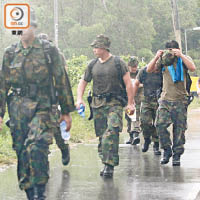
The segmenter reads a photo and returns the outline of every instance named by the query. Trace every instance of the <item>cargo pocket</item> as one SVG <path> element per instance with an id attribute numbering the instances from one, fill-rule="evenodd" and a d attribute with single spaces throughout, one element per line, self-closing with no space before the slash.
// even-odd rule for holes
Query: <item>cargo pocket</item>
<path id="1" fill-rule="evenodd" d="M 53 128 L 54 128 L 52 124 L 50 119 L 50 115 L 48 111 L 47 112 L 43 111 L 45 112 L 40 112 L 35 114 L 35 115 L 29 124 L 29 129 L 28 136 L 26 141 L 26 145 L 33 142 L 37 142 L 40 144 L 48 144 L 46 145 L 52 144 L 53 132 Z"/>

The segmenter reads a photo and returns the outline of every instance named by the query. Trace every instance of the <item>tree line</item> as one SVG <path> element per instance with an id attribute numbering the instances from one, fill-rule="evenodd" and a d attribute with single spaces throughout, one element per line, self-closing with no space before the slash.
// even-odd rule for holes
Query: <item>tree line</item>
<path id="1" fill-rule="evenodd" d="M 90 44 L 96 36 L 98 34 L 102 33 L 110 37 L 111 41 L 111 52 L 116 55 L 134 55 L 138 56 L 140 60 L 147 62 L 150 60 L 158 49 L 163 49 L 165 42 L 175 38 L 173 30 L 171 1 L 169 0 L 84 0 L 58 0 L 58 5 L 59 23 L 58 27 L 59 39 L 59 47 L 64 53 L 66 58 L 70 59 L 74 56 L 79 56 L 83 55 L 91 59 L 93 56 L 92 50 Z M 38 33 L 43 32 L 48 34 L 50 39 L 54 40 L 54 0 L 27 0 L 31 7 L 33 7 L 37 15 L 38 27 Z M 178 0 L 178 8 L 180 20 L 183 52 L 185 52 L 185 45 L 184 30 L 200 26 L 200 0 Z M 200 68 L 200 61 L 199 57 L 200 53 L 200 31 L 191 31 L 187 31 L 187 37 L 188 53 L 194 60 L 198 68 Z M 0 37 L 1 47 L 0 52 L 1 58 L 3 53 L 4 48 L 17 39 L 1 26 Z M 200 75 L 200 70 L 198 70 L 194 73 Z M 4 0 L 4 3 L 9 1 L 8 0 Z"/>

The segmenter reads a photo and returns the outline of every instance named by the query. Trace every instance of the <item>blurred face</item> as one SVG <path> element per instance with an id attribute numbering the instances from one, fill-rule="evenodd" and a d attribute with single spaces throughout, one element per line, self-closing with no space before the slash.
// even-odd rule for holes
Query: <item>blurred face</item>
<path id="1" fill-rule="evenodd" d="M 104 54 L 106 50 L 102 48 L 93 48 L 93 52 L 94 54 L 97 58 L 101 58 Z"/>
<path id="2" fill-rule="evenodd" d="M 136 66 L 128 66 L 131 73 L 136 73 L 136 72 L 138 68 L 137 64 Z"/>
<path id="3" fill-rule="evenodd" d="M 156 67 L 154 72 L 152 73 L 159 73 L 158 64 L 158 60 L 155 65 Z"/>
<path id="4" fill-rule="evenodd" d="M 31 26 L 29 28 L 24 30 L 22 36 L 21 35 L 21 40 L 27 42 L 33 38 L 34 38 L 35 32 L 35 27 Z"/>

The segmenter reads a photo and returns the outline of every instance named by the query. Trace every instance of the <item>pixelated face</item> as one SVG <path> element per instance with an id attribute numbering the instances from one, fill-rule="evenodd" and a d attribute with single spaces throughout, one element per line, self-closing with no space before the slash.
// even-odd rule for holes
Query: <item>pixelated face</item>
<path id="1" fill-rule="evenodd" d="M 127 66 L 129 67 L 129 71 L 132 73 L 136 73 L 136 72 L 138 68 L 138 66 L 136 65 L 134 66 Z"/>
<path id="2" fill-rule="evenodd" d="M 32 38 L 34 37 L 35 27 L 31 26 L 29 28 L 24 30 L 22 35 L 21 36 L 21 40 L 24 41 L 28 41 Z"/>
<path id="3" fill-rule="evenodd" d="M 93 52 L 96 57 L 98 58 L 102 57 L 103 53 L 104 54 L 106 50 L 102 48 L 93 48 Z"/>

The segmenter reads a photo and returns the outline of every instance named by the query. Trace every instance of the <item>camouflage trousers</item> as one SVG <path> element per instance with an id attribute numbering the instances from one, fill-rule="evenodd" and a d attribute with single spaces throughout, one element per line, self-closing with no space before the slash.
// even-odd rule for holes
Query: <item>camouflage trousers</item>
<path id="1" fill-rule="evenodd" d="M 159 106 L 157 115 L 156 126 L 157 131 L 159 134 L 161 146 L 164 149 L 171 146 L 172 144 L 172 149 L 174 154 L 179 154 L 179 155 L 183 154 L 184 150 L 185 138 L 185 131 L 187 128 L 187 107 L 185 103 L 180 101 L 181 102 L 174 102 L 164 101 L 164 100 L 159 102 Z M 170 137 L 170 133 L 167 129 L 171 124 L 173 125 L 172 129 L 173 133 L 173 146 Z"/>
<path id="2" fill-rule="evenodd" d="M 54 137 L 57 145 L 60 150 L 64 150 L 68 149 L 68 143 L 67 145 L 61 135 L 60 128 L 58 127 L 54 132 Z"/>
<path id="3" fill-rule="evenodd" d="M 136 100 L 136 121 L 132 121 L 125 112 L 125 118 L 127 121 L 127 131 L 130 135 L 132 132 L 136 132 L 139 133 L 140 131 L 140 111 L 141 101 L 137 102 Z"/>
<path id="4" fill-rule="evenodd" d="M 141 127 L 143 134 L 144 139 L 153 137 L 152 138 L 153 143 L 154 142 L 158 142 L 159 140 L 155 125 L 156 114 L 158 106 L 158 104 L 157 99 L 153 100 L 148 99 L 147 101 L 146 97 L 142 102 L 141 107 L 140 122 L 141 120 Z"/>
<path id="5" fill-rule="evenodd" d="M 57 105 L 53 105 L 52 107 L 52 111 L 54 124 L 54 137 L 57 145 L 60 150 L 67 150 L 68 148 L 68 144 L 65 144 L 65 142 L 61 135 L 60 126 L 59 127 L 60 111 L 59 112 L 58 107 Z"/>
<path id="6" fill-rule="evenodd" d="M 122 106 L 118 105 L 111 106 L 106 105 L 99 108 L 93 108 L 94 120 L 95 131 L 96 135 L 99 139 L 98 150 L 99 156 L 104 164 L 108 164 L 113 166 L 117 166 L 119 163 L 119 156 L 118 152 L 119 144 L 119 134 L 122 130 L 122 118 L 123 110 Z"/>
<path id="7" fill-rule="evenodd" d="M 13 142 L 13 148 L 16 152 L 18 161 L 17 170 L 19 185 L 20 189 L 24 190 L 32 187 L 36 184 L 46 184 L 49 178 L 49 164 L 48 159 L 49 149 L 49 145 L 52 144 L 53 131 L 50 116 L 51 118 L 51 113 L 47 111 L 36 112 L 32 119 L 28 122 L 25 118 L 18 119 L 18 121 L 11 120 L 11 131 Z"/>

